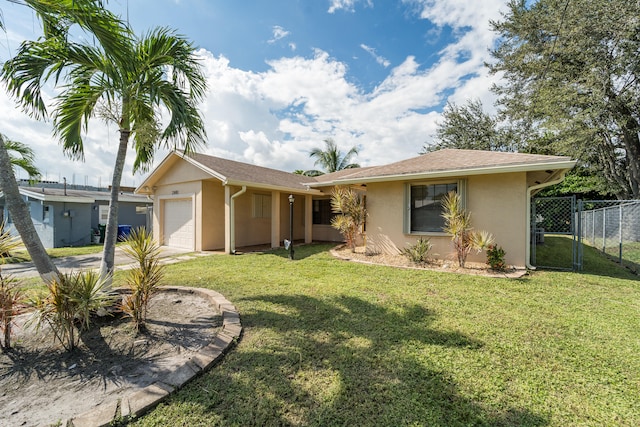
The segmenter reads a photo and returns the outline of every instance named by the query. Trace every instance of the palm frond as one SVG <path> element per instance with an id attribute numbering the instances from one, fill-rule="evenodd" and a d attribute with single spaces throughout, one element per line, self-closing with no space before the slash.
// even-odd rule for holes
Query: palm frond
<path id="1" fill-rule="evenodd" d="M 27 172 L 30 177 L 36 177 L 40 175 L 40 172 L 35 165 L 35 155 L 32 149 L 25 144 L 17 141 L 10 140 L 4 135 L 0 134 L 0 138 L 3 139 L 4 148 L 8 151 L 10 159 L 12 165 L 20 168 Z"/>

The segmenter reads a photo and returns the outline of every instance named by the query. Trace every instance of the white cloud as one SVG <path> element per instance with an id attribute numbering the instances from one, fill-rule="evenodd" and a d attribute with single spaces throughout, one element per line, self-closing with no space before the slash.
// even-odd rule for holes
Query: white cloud
<path id="1" fill-rule="evenodd" d="M 385 58 L 382 56 L 377 54 L 375 49 L 365 44 L 361 44 L 360 47 L 372 56 L 376 61 L 379 64 L 386 68 L 390 66 L 390 61 Z"/>
<path id="2" fill-rule="evenodd" d="M 361 0 L 330 0 L 330 6 L 328 10 L 330 14 L 334 13 L 338 10 L 345 10 L 349 12 L 353 12 L 355 8 L 355 4 Z M 369 8 L 374 6 L 372 0 L 363 0 Z"/>
<path id="3" fill-rule="evenodd" d="M 225 56 L 215 55 L 204 49 L 199 51 L 210 88 L 201 107 L 208 136 L 208 145 L 199 151 L 218 156 L 284 170 L 311 169 L 314 163 L 308 154 L 313 147 L 323 147 L 323 138 L 332 137 L 344 152 L 356 144 L 361 148 L 357 161 L 362 165 L 383 164 L 417 155 L 423 145 L 432 140 L 440 114 L 439 107 L 447 100 L 461 104 L 470 98 L 480 98 L 487 108 L 492 104 L 493 96 L 489 89 L 497 77 L 488 74 L 482 63 L 490 59 L 488 51 L 496 39 L 489 28 L 488 19 L 498 19 L 502 1 L 472 2 L 457 0 L 411 0 L 419 9 L 419 15 L 441 27 L 452 27 L 455 41 L 437 53 L 437 61 L 425 69 L 418 57 L 409 56 L 394 68 L 367 45 L 360 46 L 388 69 L 388 74 L 374 89 L 366 91 L 355 83 L 346 64 L 330 56 L 327 51 L 317 49 L 308 57 L 298 55 L 267 60 L 267 70 L 260 72 L 248 71 L 233 67 Z M 91 185 L 108 183 L 113 166 L 118 136 L 117 129 L 105 127 L 101 121 L 92 121 L 86 140 L 87 162 L 78 164 L 65 158 L 59 145 L 51 136 L 51 124 L 36 122 L 15 108 L 13 102 L 0 90 L 0 113 L 4 119 L 1 131 L 14 139 L 29 143 L 35 148 L 39 166 L 53 178 L 75 173 L 77 183 L 83 183 L 86 175 Z M 132 177 L 133 151 L 128 152 L 124 186 L 141 182 L 141 176 Z M 357 0 L 333 0 L 330 11 L 354 9 Z M 274 39 L 288 37 L 288 32 L 281 27 L 274 27 Z M 156 165 L 164 157 L 166 149 L 156 155 Z"/>
<path id="4" fill-rule="evenodd" d="M 272 30 L 273 34 L 272 39 L 268 40 L 268 43 L 272 44 L 279 40 L 280 40 L 290 35 L 290 32 L 286 30 L 283 27 L 275 25 Z"/>

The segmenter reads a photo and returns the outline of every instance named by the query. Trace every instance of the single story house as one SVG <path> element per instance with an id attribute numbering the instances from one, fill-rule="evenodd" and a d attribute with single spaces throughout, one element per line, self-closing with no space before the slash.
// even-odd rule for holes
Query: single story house
<path id="1" fill-rule="evenodd" d="M 530 221 L 530 198 L 540 189 L 561 182 L 565 173 L 576 164 L 568 157 L 484 151 L 445 149 L 387 165 L 345 170 L 316 177 L 308 177 L 201 154 L 185 155 L 179 152 L 171 152 L 137 189 L 136 193 L 147 195 L 153 199 L 153 228 L 155 238 L 163 245 L 182 247 L 196 251 L 224 249 L 228 253 L 234 253 L 237 247 L 260 245 L 280 246 L 289 236 L 290 213 L 289 195 L 293 195 L 293 239 L 306 242 L 319 241 L 342 241 L 341 237 L 330 225 L 331 216 L 330 199 L 333 187 L 345 185 L 354 187 L 365 194 L 368 213 L 366 228 L 366 248 L 367 252 L 395 254 L 422 236 L 428 237 L 434 245 L 432 254 L 442 258 L 448 257 L 452 254 L 451 237 L 443 233 L 440 200 L 448 191 L 455 191 L 461 194 L 467 210 L 471 211 L 473 227 L 491 232 L 497 243 L 505 249 L 507 263 L 520 267 L 529 265 Z"/>
<path id="2" fill-rule="evenodd" d="M 43 187 L 26 187 L 20 186 L 19 190 L 22 197 L 28 205 L 35 228 L 45 248 L 50 248 L 87 245 L 95 242 L 94 236 L 100 225 L 105 225 L 107 220 L 110 192 L 106 190 L 99 191 Z M 151 227 L 151 210 L 153 203 L 148 197 L 132 193 L 122 192 L 119 197 L 119 224 L 133 227 Z M 6 208 L 4 194 L 0 191 L 0 219 L 4 220 L 10 232 L 16 234 L 9 210 Z"/>

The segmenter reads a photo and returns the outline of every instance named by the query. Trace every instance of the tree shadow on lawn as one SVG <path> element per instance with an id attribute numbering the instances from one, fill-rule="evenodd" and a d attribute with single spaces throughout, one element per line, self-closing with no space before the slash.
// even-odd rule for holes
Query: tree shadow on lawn
<path id="1" fill-rule="evenodd" d="M 345 296 L 323 299 L 301 295 L 285 296 L 266 295 L 238 300 L 237 304 L 251 306 L 242 317 L 245 334 L 240 345 L 225 358 L 224 362 L 174 396 L 170 401 L 189 406 L 186 422 L 205 422 L 244 425 L 516 425 L 542 426 L 548 424 L 548 420 L 523 408 L 501 408 L 497 410 L 462 395 L 455 382 L 445 370 L 440 370 L 426 351 L 452 348 L 473 352 L 482 347 L 483 343 L 460 333 L 439 331 L 430 326 L 437 316 L 418 304 L 392 309 L 354 297 Z"/>
<path id="2" fill-rule="evenodd" d="M 294 260 L 291 262 L 299 261 L 318 254 L 326 252 L 337 245 L 337 243 L 320 243 L 316 242 L 307 244 L 294 242 Z M 274 255 L 283 258 L 289 258 L 289 251 L 283 248 L 276 248 L 263 251 L 258 255 Z"/>

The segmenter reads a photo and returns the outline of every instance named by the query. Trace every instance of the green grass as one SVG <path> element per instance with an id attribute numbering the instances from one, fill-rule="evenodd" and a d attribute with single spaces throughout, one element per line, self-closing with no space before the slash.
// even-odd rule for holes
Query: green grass
<path id="1" fill-rule="evenodd" d="M 622 244 L 622 263 L 628 268 L 637 273 L 640 273 L 640 242 L 628 242 Z M 620 256 L 620 247 L 616 245 L 606 247 L 606 252 L 614 261 L 619 262 Z"/>
<path id="2" fill-rule="evenodd" d="M 103 248 L 103 244 L 93 244 L 93 245 L 73 247 L 53 248 L 45 249 L 51 258 L 57 258 L 81 255 L 93 254 L 102 252 Z M 3 261 L 3 263 L 14 263 L 27 262 L 31 261 L 31 257 L 25 249 L 13 252 L 12 252 L 10 257 L 6 257 Z M 124 244 L 120 242 L 117 246 Z"/>
<path id="3" fill-rule="evenodd" d="M 136 426 L 294 425 L 317 426 L 483 425 L 494 426 L 640 425 L 638 394 L 640 387 L 640 283 L 636 277 L 610 263 L 595 274 L 536 272 L 517 281 L 357 264 L 332 259 L 323 245 L 297 247 L 297 261 L 289 261 L 284 251 L 236 256 L 210 256 L 167 266 L 167 284 L 210 288 L 222 293 L 238 307 L 245 329 L 241 341 L 219 364 L 184 387 L 151 412 L 132 423 Z"/>
<path id="4" fill-rule="evenodd" d="M 561 236 L 545 235 L 545 242 L 536 246 L 536 265 L 545 268 L 550 268 L 571 269 L 573 261 L 571 249 L 572 241 L 570 237 L 566 236 Z M 609 274 L 619 268 L 619 247 L 614 245 L 606 248 L 606 258 L 602 253 L 601 248 L 597 248 L 585 243 L 583 246 L 583 268 L 585 272 L 590 272 L 598 274 Z M 623 244 L 623 266 L 636 273 L 640 272 L 640 243 L 636 242 Z"/>

